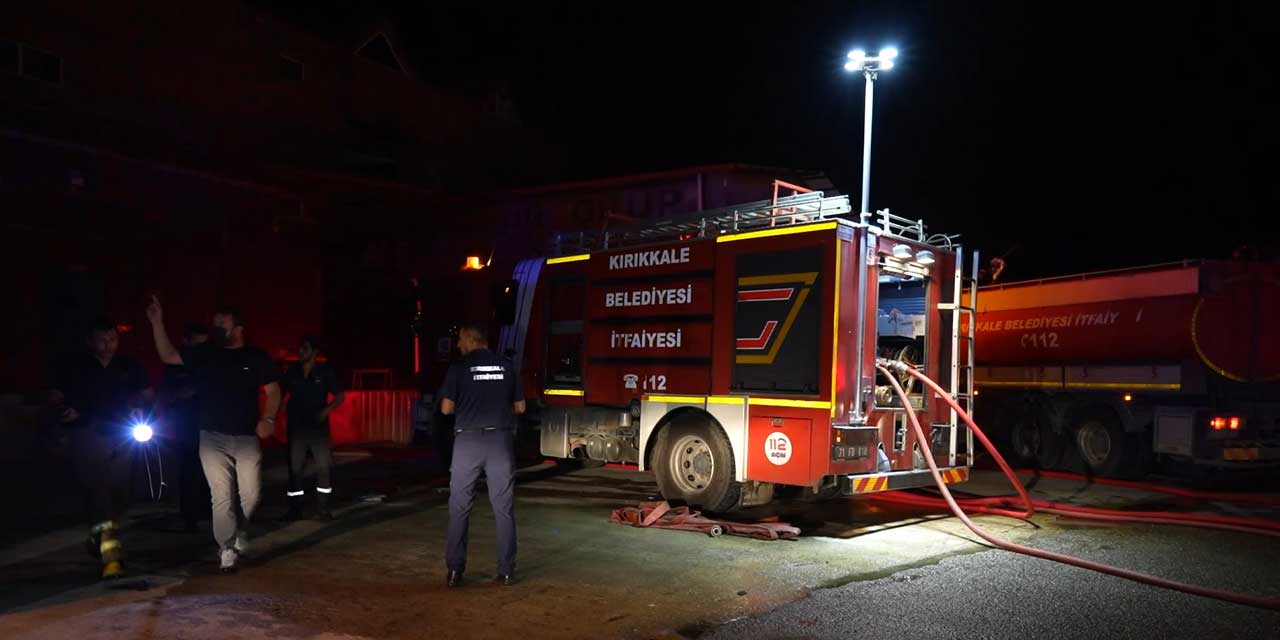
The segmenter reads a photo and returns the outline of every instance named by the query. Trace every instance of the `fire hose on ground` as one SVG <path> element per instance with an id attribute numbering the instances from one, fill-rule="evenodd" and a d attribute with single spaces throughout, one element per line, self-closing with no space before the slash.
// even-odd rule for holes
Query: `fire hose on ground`
<path id="1" fill-rule="evenodd" d="M 1205 491 L 1140 482 L 1095 477 L 1072 473 L 1035 469 L 1016 469 L 1017 472 L 1048 478 L 1084 481 L 1097 484 L 1155 492 L 1199 500 L 1255 504 L 1267 506 L 1280 506 L 1280 496 L 1271 495 L 1235 494 Z"/>
<path id="2" fill-rule="evenodd" d="M 974 435 L 990 453 L 1016 490 L 1021 505 L 1010 497 L 969 499 L 964 501 L 971 511 L 1027 520 L 1038 508 L 1043 512 L 1097 520 L 1189 525 L 1280 536 L 1280 523 L 1255 519 L 1156 512 L 1125 512 L 1033 501 L 1012 469 L 973 420 L 943 388 L 910 365 L 902 362 L 878 359 L 877 368 L 886 376 L 905 409 L 914 433 L 919 442 L 929 442 L 914 409 L 894 372 L 908 374 L 918 379 L 948 403 L 971 429 Z M 1063 554 L 1029 547 L 998 538 L 977 526 L 966 514 L 945 483 L 929 447 L 919 447 L 945 504 L 972 532 L 995 547 L 1095 571 L 1155 586 L 1258 608 L 1280 610 L 1280 598 L 1248 595 L 1183 583 L 1136 571 L 1116 567 Z M 922 506 L 940 506 L 936 499 L 925 496 L 902 495 L 886 499 Z"/>

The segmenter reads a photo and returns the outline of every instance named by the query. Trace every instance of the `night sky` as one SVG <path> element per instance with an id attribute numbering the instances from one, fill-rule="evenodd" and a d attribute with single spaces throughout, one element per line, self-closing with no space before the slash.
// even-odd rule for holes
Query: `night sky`
<path id="1" fill-rule="evenodd" d="M 1269 163 L 1278 141 L 1274 102 L 1277 29 L 1261 8 L 1214 3 L 1146 11 L 1119 3 L 904 2 L 762 3 L 534 3 L 481 9 L 461 2 L 427 3 L 296 3 L 265 0 L 255 3 L 318 32 L 333 33 L 372 15 L 383 15 L 400 29 L 411 59 L 429 81 L 461 87 L 509 85 L 520 117 L 558 150 L 561 157 L 529 173 L 527 183 L 554 182 L 721 162 L 738 162 L 822 170 L 857 203 L 860 189 L 863 79 L 840 68 L 850 47 L 897 46 L 900 64 L 876 83 L 871 206 L 926 220 L 932 230 L 961 234 L 988 255 L 1007 255 L 1010 279 L 1200 257 L 1227 257 L 1248 242 L 1264 257 L 1277 256 L 1275 214 L 1280 194 Z"/>

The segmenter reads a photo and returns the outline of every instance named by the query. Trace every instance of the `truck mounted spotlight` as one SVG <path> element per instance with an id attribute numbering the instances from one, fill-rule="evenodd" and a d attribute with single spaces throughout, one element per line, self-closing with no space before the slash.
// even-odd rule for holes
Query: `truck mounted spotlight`
<path id="1" fill-rule="evenodd" d="M 892 249 L 892 255 L 899 260 L 909 260 L 913 258 L 914 254 L 910 246 L 903 244 L 897 244 Z"/>
<path id="2" fill-rule="evenodd" d="M 874 82 L 878 76 L 879 71 L 886 71 L 894 68 L 898 50 L 893 47 L 887 47 L 880 50 L 876 57 L 868 57 L 864 49 L 852 49 L 847 55 L 848 59 L 843 68 L 849 72 L 861 72 L 865 79 L 865 93 L 863 139 L 863 170 L 861 207 L 859 213 L 865 216 L 870 213 L 869 200 L 870 161 L 873 96 Z"/>
<path id="3" fill-rule="evenodd" d="M 140 423 L 132 427 L 131 433 L 134 440 L 138 442 L 143 443 L 150 441 L 153 436 L 153 429 L 148 423 Z"/>
<path id="4" fill-rule="evenodd" d="M 926 250 L 921 250 L 915 254 L 915 261 L 922 265 L 929 265 L 935 263 L 935 257 L 932 251 Z"/>

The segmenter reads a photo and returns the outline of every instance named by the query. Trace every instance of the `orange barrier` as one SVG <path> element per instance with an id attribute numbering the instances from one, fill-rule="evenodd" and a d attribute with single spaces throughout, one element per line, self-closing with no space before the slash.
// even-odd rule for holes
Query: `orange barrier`
<path id="1" fill-rule="evenodd" d="M 335 446 L 381 442 L 387 443 L 408 444 L 413 440 L 413 406 L 421 393 L 411 390 L 345 391 L 345 401 L 330 416 L 331 445 Z M 282 411 L 273 440 L 283 443 L 287 442 L 288 422 L 287 411 Z"/>

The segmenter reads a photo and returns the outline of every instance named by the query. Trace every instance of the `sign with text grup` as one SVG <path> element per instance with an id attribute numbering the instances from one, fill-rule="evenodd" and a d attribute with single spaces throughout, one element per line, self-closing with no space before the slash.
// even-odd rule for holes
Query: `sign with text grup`
<path id="1" fill-rule="evenodd" d="M 593 255 L 589 265 L 589 274 L 592 279 L 601 280 L 626 279 L 632 278 L 641 279 L 659 275 L 693 271 L 709 271 L 713 267 L 715 243 L 711 241 L 698 241 L 669 246 L 626 249 L 606 254 Z"/>
<path id="2" fill-rule="evenodd" d="M 593 403 L 623 405 L 646 394 L 657 394 L 706 395 L 710 389 L 710 368 L 704 364 L 674 364 L 657 362 L 637 363 L 607 363 L 591 365 L 587 388 L 588 396 L 587 401 Z"/>
<path id="3" fill-rule="evenodd" d="M 713 310 L 712 280 L 708 278 L 682 278 L 657 281 L 635 281 L 593 287 L 591 297 L 592 317 L 623 317 L 693 315 L 711 314 Z"/>
<path id="4" fill-rule="evenodd" d="M 711 352 L 712 323 L 708 322 L 680 323 L 655 321 L 637 324 L 613 325 L 592 324 L 588 331 L 588 353 L 591 358 L 626 358 L 641 357 L 678 359 L 692 357 L 708 357 Z"/>

